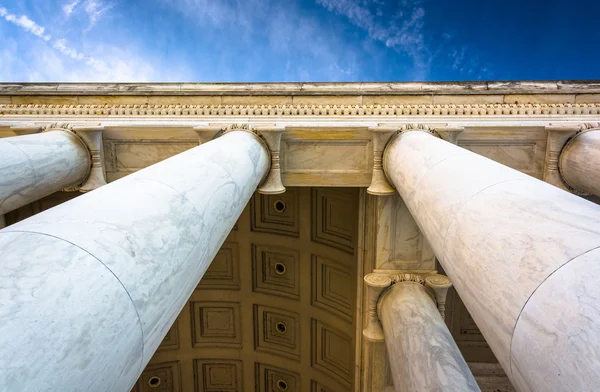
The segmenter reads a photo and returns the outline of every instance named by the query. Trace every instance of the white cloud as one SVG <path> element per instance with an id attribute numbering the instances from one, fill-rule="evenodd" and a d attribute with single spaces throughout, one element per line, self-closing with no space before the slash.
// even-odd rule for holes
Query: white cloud
<path id="1" fill-rule="evenodd" d="M 0 6 L 0 17 L 41 38 L 26 46 L 17 44 L 16 40 L 11 37 L 6 37 L 0 50 L 0 80 L 39 81 L 110 81 L 114 82 L 135 81 L 142 82 L 160 79 L 161 75 L 150 60 L 136 55 L 135 51 L 99 42 L 88 42 L 84 46 L 90 48 L 88 53 L 74 48 L 65 38 L 52 38 L 45 33 L 45 28 L 34 22 L 26 15 L 16 16 L 10 13 L 4 8 Z"/>
<path id="2" fill-rule="evenodd" d="M 24 30 L 41 38 L 46 41 L 51 40 L 51 36 L 45 33 L 45 28 L 32 21 L 28 16 L 24 15 L 17 16 L 8 12 L 6 8 L 0 6 L 0 17 L 2 17 L 7 21 L 22 28 Z"/>
<path id="3" fill-rule="evenodd" d="M 62 8 L 63 12 L 65 13 L 67 17 L 70 17 L 74 10 L 77 5 L 79 4 L 80 0 L 73 0 L 72 2 L 64 4 Z"/>
<path id="4" fill-rule="evenodd" d="M 53 46 L 62 53 L 66 55 L 75 60 L 83 60 L 85 59 L 85 55 L 79 52 L 75 49 L 70 47 L 67 45 L 67 41 L 64 39 L 57 39 L 56 41 L 55 39 Z"/>
<path id="5" fill-rule="evenodd" d="M 98 0 L 87 0 L 83 6 L 84 9 L 90 21 L 90 27 L 94 25 L 100 18 L 101 16 L 113 7 L 113 5 L 104 3 Z"/>

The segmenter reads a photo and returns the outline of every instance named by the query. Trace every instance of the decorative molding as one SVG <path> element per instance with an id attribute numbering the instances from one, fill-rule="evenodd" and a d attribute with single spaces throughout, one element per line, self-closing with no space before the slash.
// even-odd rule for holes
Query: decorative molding
<path id="1" fill-rule="evenodd" d="M 373 170 L 371 183 L 367 189 L 367 193 L 378 196 L 387 196 L 396 193 L 396 191 L 393 185 L 386 176 L 383 169 L 383 153 L 388 142 L 391 137 L 399 129 L 395 128 L 377 127 L 368 128 L 372 134 L 373 158 Z"/>
<path id="2" fill-rule="evenodd" d="M 176 319 L 174 323 L 171 327 L 163 339 L 157 351 L 170 350 L 177 350 L 179 347 L 179 343 L 178 322 Z"/>
<path id="3" fill-rule="evenodd" d="M 281 368 L 274 366 L 261 363 L 255 363 L 255 379 L 256 391 L 265 392 L 300 392 L 300 374 Z"/>
<path id="4" fill-rule="evenodd" d="M 103 136 L 104 126 L 74 126 L 72 130 L 76 135 L 80 137 L 86 145 L 90 153 L 92 163 L 88 177 L 79 189 L 80 192 L 86 192 L 91 191 L 107 184 L 104 165 L 104 156 L 102 134 Z"/>
<path id="5" fill-rule="evenodd" d="M 367 307 L 366 312 L 367 314 L 366 325 L 363 331 L 363 336 L 370 341 L 384 341 L 385 339 L 384 333 L 377 312 L 377 303 L 382 291 L 392 284 L 392 279 L 387 275 L 371 273 L 363 277 L 367 288 Z"/>
<path id="6" fill-rule="evenodd" d="M 200 145 L 212 140 L 219 136 L 223 131 L 223 127 L 219 126 L 200 126 L 193 128 L 198 136 L 199 142 Z"/>
<path id="7" fill-rule="evenodd" d="M 135 392 L 151 392 L 155 391 L 168 392 L 181 392 L 180 364 L 177 360 L 172 362 L 168 362 L 152 364 L 147 366 L 141 375 L 133 390 Z"/>
<path id="8" fill-rule="evenodd" d="M 435 131 L 439 136 L 439 137 L 448 142 L 457 145 L 460 136 L 463 131 L 464 133 L 464 127 L 435 127 Z"/>
<path id="9" fill-rule="evenodd" d="M 196 387 L 196 392 L 243 392 L 244 383 L 243 380 L 243 362 L 238 360 L 224 359 L 195 359 L 194 364 Z"/>
<path id="10" fill-rule="evenodd" d="M 448 290 L 452 287 L 452 283 L 448 277 L 444 275 L 437 274 L 433 275 L 425 276 L 425 285 L 433 291 L 438 309 L 443 320 L 445 320 L 445 308 Z"/>
<path id="11" fill-rule="evenodd" d="M 73 132 L 74 130 L 72 125 L 68 123 L 53 123 L 46 125 L 42 126 L 40 132 L 47 132 L 59 130 Z"/>
<path id="12" fill-rule="evenodd" d="M 206 302 L 198 301 L 196 302 L 191 302 L 191 315 L 192 343 L 193 347 L 201 347 L 205 346 L 218 347 L 235 347 L 240 348 L 242 344 L 241 317 L 240 304 L 232 302 Z"/>
<path id="13" fill-rule="evenodd" d="M 239 261 L 240 259 L 238 245 L 233 242 L 225 242 L 221 247 L 205 273 L 196 289 L 210 289 L 233 290 L 240 290 Z"/>
<path id="14" fill-rule="evenodd" d="M 298 189 L 291 189 L 283 194 L 277 195 L 267 195 L 255 194 L 250 202 L 251 210 L 251 230 L 254 232 L 261 232 L 296 237 L 300 237 L 299 216 Z"/>
<path id="15" fill-rule="evenodd" d="M 300 314 L 282 309 L 268 306 L 254 304 L 254 344 L 255 350 L 265 352 L 290 358 L 300 362 L 301 347 L 300 334 Z"/>
<path id="16" fill-rule="evenodd" d="M 263 245 L 258 245 L 252 244 L 253 291 L 256 292 L 286 297 L 297 300 L 300 300 L 300 254 L 295 250 Z"/>
<path id="17" fill-rule="evenodd" d="M 345 385 L 351 385 L 352 372 L 354 364 L 352 360 L 352 354 L 353 346 L 351 337 L 343 332 L 319 320 L 311 319 L 312 329 L 311 335 L 312 337 L 311 363 L 313 367 Z"/>
<path id="18" fill-rule="evenodd" d="M 334 188 L 313 188 L 311 194 L 312 214 L 311 237 L 313 241 L 339 249 L 350 254 L 354 254 L 356 238 L 355 227 L 356 223 L 354 217 L 347 215 L 347 211 L 356 211 L 355 198 L 348 194 L 347 192 L 339 191 Z"/>
<path id="19" fill-rule="evenodd" d="M 76 105 L 62 104 L 0 104 L 0 116 L 104 116 L 142 116 L 146 117 L 163 116 L 175 117 L 208 116 L 509 116 L 554 115 L 558 116 L 571 115 L 600 115 L 600 103 L 559 103 L 555 104 L 535 103 L 524 104 L 496 103 L 494 104 L 413 104 L 399 105 L 395 104 L 373 105 L 357 104 L 353 105 L 333 104 L 249 105 L 162 105 L 158 104 L 104 105 L 80 104 Z"/>
<path id="20" fill-rule="evenodd" d="M 543 181 L 547 182 L 566 191 L 570 191 L 569 187 L 565 183 L 559 170 L 559 161 L 560 155 L 567 141 L 580 130 L 579 126 L 568 125 L 570 126 L 549 126 L 545 127 L 547 134 L 546 154 L 545 158 L 543 176 Z"/>
<path id="21" fill-rule="evenodd" d="M 263 194 L 282 194 L 287 190 L 283 185 L 281 175 L 280 155 L 281 137 L 285 129 L 281 127 L 261 127 L 256 130 L 266 143 L 270 151 L 271 161 L 270 168 L 266 178 L 260 185 L 258 189 L 258 193 Z"/>
<path id="22" fill-rule="evenodd" d="M 338 316 L 344 320 L 351 323 L 354 308 L 353 287 L 353 275 L 350 267 L 329 259 L 312 255 L 312 274 L 311 301 L 313 306 L 321 308 Z"/>
<path id="23" fill-rule="evenodd" d="M 448 290 L 451 286 L 451 282 L 446 276 L 438 274 L 437 271 L 378 271 L 365 276 L 364 281 L 367 286 L 367 311 L 366 325 L 363 331 L 363 336 L 370 341 L 382 341 L 385 339 L 382 327 L 380 323 L 377 311 L 377 303 L 383 291 L 394 284 L 398 284 L 404 282 L 411 282 L 420 284 L 427 288 L 428 293 L 437 306 L 442 318 L 445 319 L 445 310 L 446 298 Z"/>
<path id="24" fill-rule="evenodd" d="M 10 127 L 11 131 L 13 132 L 18 136 L 33 134 L 34 134 L 42 132 L 43 127 L 42 126 L 34 125 L 29 125 L 23 124 L 21 125 L 14 125 Z"/>

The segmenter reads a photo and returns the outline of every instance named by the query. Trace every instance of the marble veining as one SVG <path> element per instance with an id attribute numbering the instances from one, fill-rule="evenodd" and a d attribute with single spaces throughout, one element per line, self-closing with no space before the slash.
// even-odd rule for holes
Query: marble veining
<path id="1" fill-rule="evenodd" d="M 478 386 L 469 368 L 444 322 L 434 302 L 422 284 L 414 282 L 400 282 L 395 284 L 380 297 L 378 304 L 378 312 L 384 331 L 388 356 L 391 364 L 395 390 L 399 392 L 430 391 L 480 391 Z"/>
<path id="2" fill-rule="evenodd" d="M 91 157 L 85 145 L 71 132 L 63 130 L 58 130 L 35 134 L 4 138 L 0 140 L 0 215 L 8 212 L 38 199 L 65 188 L 81 184 L 88 175 L 91 165 Z"/>
<path id="3" fill-rule="evenodd" d="M 545 280 L 567 262 L 600 246 L 600 206 L 568 193 L 553 186 L 436 138 L 425 132 L 411 132 L 398 137 L 386 150 L 385 171 L 394 183 L 421 229 L 425 233 L 444 268 L 499 361 L 517 387 L 522 387 L 533 380 L 544 378 L 558 390 L 570 390 L 570 377 L 558 377 L 551 367 L 532 366 L 519 368 L 515 356 L 520 359 L 544 356 L 559 366 L 564 362 L 578 360 L 568 356 L 569 352 L 550 357 L 542 351 L 522 350 L 511 352 L 511 343 L 519 314 L 532 295 Z M 559 321 L 550 314 L 537 322 L 562 340 L 568 333 L 560 327 Z M 596 356 L 581 366 L 580 373 L 595 374 L 600 366 Z M 600 318 L 580 319 L 591 330 L 600 322 Z M 574 285 L 583 282 L 587 278 L 584 274 L 572 280 Z M 596 338 L 585 341 L 593 347 L 599 346 Z M 533 342 L 539 337 L 533 333 L 527 336 Z"/>
<path id="4" fill-rule="evenodd" d="M 146 365 L 196 286 L 269 167 L 269 154 L 253 134 L 246 132 L 230 132 L 219 138 L 154 165 L 6 228 L 0 231 L 1 235 L 53 236 L 70 245 L 48 252 L 48 258 L 70 258 L 70 253 L 79 250 L 92 256 L 108 277 L 107 267 L 128 294 L 129 318 L 140 318 L 144 351 L 136 347 L 137 362 Z M 81 377 L 102 377 L 131 387 L 142 369 L 119 375 L 112 368 L 99 366 L 98 361 L 120 361 L 121 357 L 133 355 L 132 349 L 117 341 L 101 349 L 91 345 L 81 345 L 76 342 L 65 344 L 76 356 L 88 356 L 95 361 L 80 361 Z M 92 334 L 102 334 L 107 339 L 119 339 L 118 335 L 131 333 L 128 328 L 98 328 L 95 314 L 81 315 L 77 313 L 85 304 L 72 307 L 78 317 L 70 319 L 76 329 L 82 322 Z M 17 257 L 24 265 L 21 273 L 26 274 L 32 266 L 46 264 L 46 256 L 42 253 L 31 254 L 25 236 L 10 243 L 23 249 Z M 79 390 L 88 382 L 70 379 L 65 363 L 56 360 L 47 370 L 62 377 L 61 391 Z M 25 339 L 37 339 L 38 331 L 20 320 L 3 324 L 8 342 L 21 332 Z M 12 371 L 5 373 L 7 379 L 18 377 L 24 391 L 31 385 L 44 384 L 46 374 L 26 380 Z M 47 352 L 46 347 L 58 338 L 59 331 L 50 330 L 36 346 L 36 352 Z M 34 297 L 28 299 L 28 305 L 18 308 L 25 320 L 31 320 L 33 311 L 41 302 Z M 73 282 L 86 288 L 96 284 L 97 274 L 89 273 Z M 25 358 L 17 365 L 27 367 L 33 359 L 45 362 L 44 358 Z M 2 263 L 15 257 L 8 252 L 0 257 Z M 5 387 L 13 384 L 0 384 L 1 390 L 19 390 Z M 112 300 L 102 299 L 106 306 L 112 306 Z M 41 275 L 31 280 L 31 284 L 43 279 Z M 24 279 L 15 279 L 15 284 L 23 285 Z M 45 322 L 54 322 L 53 316 L 49 315 Z M 107 322 L 111 322 L 112 313 L 107 313 Z M 66 271 L 66 277 L 71 278 L 71 271 Z M 11 352 L 4 349 L 4 354 L 10 356 Z M 100 387 L 89 390 L 106 390 Z"/>
<path id="5" fill-rule="evenodd" d="M 596 196 L 600 196 L 600 178 L 598 174 L 600 166 L 600 124 L 594 123 L 595 128 L 582 131 L 569 140 L 560 154 L 558 161 L 561 176 L 563 180 L 572 190 L 592 194 Z"/>

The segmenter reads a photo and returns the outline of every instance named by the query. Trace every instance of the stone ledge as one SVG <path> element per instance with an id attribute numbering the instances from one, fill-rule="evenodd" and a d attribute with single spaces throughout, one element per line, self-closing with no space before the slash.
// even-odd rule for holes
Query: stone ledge
<path id="1" fill-rule="evenodd" d="M 513 81 L 485 82 L 433 82 L 423 83 L 419 82 L 343 83 L 0 83 L 0 95 L 131 95 L 135 96 L 170 95 L 288 95 L 292 96 L 337 95 L 422 95 L 426 94 L 443 95 L 453 94 L 462 95 L 509 94 L 535 94 L 546 93 L 562 94 L 585 93 L 600 93 L 600 81 Z"/>

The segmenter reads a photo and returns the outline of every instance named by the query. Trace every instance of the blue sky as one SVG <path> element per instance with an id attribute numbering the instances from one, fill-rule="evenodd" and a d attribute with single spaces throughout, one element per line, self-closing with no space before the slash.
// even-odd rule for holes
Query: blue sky
<path id="1" fill-rule="evenodd" d="M 600 79 L 600 22 L 600 1 L 514 0 L 491 1 L 487 0 L 191 0 L 0 0 L 0 81 L 232 81 L 432 81 L 457 80 L 592 79 Z"/>

